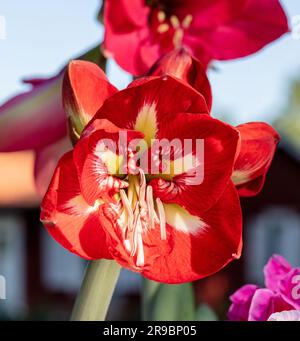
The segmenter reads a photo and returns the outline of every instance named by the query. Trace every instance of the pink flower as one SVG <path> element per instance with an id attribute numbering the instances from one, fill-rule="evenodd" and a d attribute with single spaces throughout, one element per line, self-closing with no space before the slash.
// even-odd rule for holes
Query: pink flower
<path id="1" fill-rule="evenodd" d="M 266 288 L 259 288 L 258 286 L 250 284 L 245 285 L 236 291 L 230 298 L 232 303 L 229 309 L 228 314 L 229 320 L 238 321 L 266 321 L 270 318 L 272 314 L 285 311 L 300 310 L 300 268 L 292 268 L 290 264 L 280 255 L 273 255 L 269 260 L 264 269 L 265 281 Z"/>
<path id="2" fill-rule="evenodd" d="M 91 67 L 86 78 L 88 81 L 78 83 L 77 77 L 72 77 L 72 72 L 68 68 L 64 82 L 72 82 L 73 92 L 68 94 L 70 98 L 76 98 L 78 90 L 85 95 L 80 108 L 69 107 L 68 103 L 64 103 L 68 110 L 64 110 L 62 98 L 62 85 L 65 72 L 65 68 L 55 76 L 50 78 L 26 80 L 25 82 L 33 85 L 31 90 L 13 97 L 0 107 L 0 152 L 9 152 L 25 150 L 33 150 L 35 153 L 34 173 L 37 192 L 41 197 L 45 194 L 58 161 L 63 154 L 72 148 L 71 142 L 67 136 L 67 118 L 77 130 L 70 132 L 71 137 L 75 138 L 82 132 L 82 126 L 86 125 L 102 104 L 104 99 L 114 91 L 113 87 L 108 81 L 103 71 L 99 68 Z M 80 75 L 85 72 L 75 60 L 73 63 L 73 71 L 76 70 L 76 74 L 81 80 Z M 93 103 L 94 107 L 90 105 L 90 98 L 94 99 Z M 75 111 L 81 114 L 80 116 L 71 114 Z M 95 93 L 95 88 L 100 89 Z"/>
<path id="3" fill-rule="evenodd" d="M 24 81 L 32 85 L 31 90 L 13 97 L 0 107 L 0 152 L 8 152 L 26 150 L 34 150 L 36 156 L 34 173 L 37 192 L 42 196 L 47 188 L 58 160 L 67 150 L 71 149 L 71 145 L 67 137 L 66 115 L 62 105 L 61 94 L 61 86 L 64 73 L 63 70 L 53 77 L 46 79 L 35 79 Z"/>
<path id="4" fill-rule="evenodd" d="M 61 72 L 55 76 L 47 79 L 33 79 L 27 80 L 24 82 L 32 85 L 32 89 L 16 96 L 12 98 L 0 106 L 0 133 L 1 137 L 0 144 L 0 152 L 9 152 L 30 149 L 39 150 L 63 138 L 66 134 L 66 116 L 62 105 L 61 96 L 61 86 L 64 72 Z"/>
<path id="5" fill-rule="evenodd" d="M 288 31 L 287 17 L 279 1 L 273 0 L 188 0 L 106 0 L 104 11 L 105 35 L 105 50 L 126 70 L 135 75 L 145 74 L 154 62 L 164 54 L 183 46 L 189 49 L 205 66 L 212 60 L 228 60 L 243 57 L 254 53 L 281 36 Z"/>

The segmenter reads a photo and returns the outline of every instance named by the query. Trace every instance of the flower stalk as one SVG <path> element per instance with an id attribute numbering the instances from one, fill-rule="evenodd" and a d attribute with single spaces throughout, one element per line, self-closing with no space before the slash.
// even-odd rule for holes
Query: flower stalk
<path id="1" fill-rule="evenodd" d="M 108 310 L 119 275 L 121 268 L 119 264 L 114 261 L 102 259 L 104 260 L 91 261 L 87 267 L 80 291 L 77 297 L 71 317 L 71 321 L 104 321 Z"/>

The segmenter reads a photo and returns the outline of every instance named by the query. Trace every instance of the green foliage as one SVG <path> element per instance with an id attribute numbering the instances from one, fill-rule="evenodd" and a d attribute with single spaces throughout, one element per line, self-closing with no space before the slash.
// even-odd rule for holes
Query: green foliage
<path id="1" fill-rule="evenodd" d="M 198 306 L 196 312 L 196 316 L 195 320 L 198 321 L 217 321 L 218 319 L 217 315 L 216 314 L 209 306 L 205 304 L 202 304 Z"/>
<path id="2" fill-rule="evenodd" d="M 192 283 L 187 283 L 179 285 L 163 284 L 144 279 L 143 282 L 143 320 L 150 321 L 200 321 L 217 320 L 217 318 L 213 311 L 208 306 L 203 305 L 196 307 L 194 292 Z"/>
<path id="3" fill-rule="evenodd" d="M 295 81 L 292 85 L 290 90 L 290 94 L 287 108 L 275 123 L 275 126 L 284 137 L 298 149 L 300 148 L 300 81 Z"/>

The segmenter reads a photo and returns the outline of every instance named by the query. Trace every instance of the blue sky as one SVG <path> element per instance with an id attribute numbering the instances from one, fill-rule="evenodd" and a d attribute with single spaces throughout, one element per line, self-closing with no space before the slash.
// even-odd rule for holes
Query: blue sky
<path id="1" fill-rule="evenodd" d="M 58 0 L 46 1 L 28 0 L 24 1 L 10 0 L 0 0 L 0 15 L 4 16 L 6 21 L 6 40 L 0 40 L 0 104 L 11 95 L 27 88 L 19 81 L 23 78 L 34 76 L 48 76 L 54 73 L 69 59 L 101 41 L 103 34 L 103 29 L 95 19 L 99 5 L 99 0 Z M 213 112 L 217 115 L 224 114 L 229 117 L 232 122 L 237 123 L 253 120 L 263 120 L 271 122 L 285 107 L 288 95 L 289 83 L 294 79 L 300 76 L 300 40 L 293 39 L 290 34 L 253 56 L 237 61 L 217 64 L 218 72 L 210 72 L 210 78 L 213 86 L 214 100 Z M 114 63 L 110 63 L 108 72 L 112 82 L 120 88 L 126 86 L 129 80 L 129 76 L 118 68 Z M 282 3 L 285 7 L 290 18 L 300 15 L 300 0 L 283 0 Z"/>

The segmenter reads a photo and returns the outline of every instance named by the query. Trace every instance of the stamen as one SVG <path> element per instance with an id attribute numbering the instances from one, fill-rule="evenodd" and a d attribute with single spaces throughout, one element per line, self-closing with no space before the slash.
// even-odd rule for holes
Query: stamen
<path id="1" fill-rule="evenodd" d="M 128 199 L 130 203 L 130 205 L 132 204 L 133 200 L 133 196 L 134 192 L 133 183 L 132 181 L 129 181 L 129 184 L 127 192 L 128 194 Z"/>
<path id="2" fill-rule="evenodd" d="M 156 201 L 158 212 L 160 224 L 161 238 L 162 240 L 166 240 L 166 221 L 164 208 L 162 202 L 158 197 L 156 200 Z"/>
<path id="3" fill-rule="evenodd" d="M 164 11 L 159 11 L 157 15 L 157 18 L 159 22 L 161 22 L 165 21 L 166 17 L 166 15 Z"/>
<path id="4" fill-rule="evenodd" d="M 154 229 L 155 225 L 154 224 L 154 212 L 155 214 L 154 208 L 153 195 L 153 191 L 152 186 L 149 185 L 147 188 L 146 198 L 147 204 L 148 212 L 150 223 L 150 229 Z"/>
<path id="5" fill-rule="evenodd" d="M 193 19 L 193 16 L 190 14 L 189 14 L 183 19 L 182 23 L 182 27 L 186 29 L 189 28 Z"/>
<path id="6" fill-rule="evenodd" d="M 134 217 L 133 226 L 133 230 L 131 234 L 131 246 L 132 244 L 131 257 L 132 257 L 136 254 L 137 248 L 137 235 L 138 231 L 137 227 L 140 222 L 140 218 L 139 213 L 138 203 L 136 203 L 136 205 L 134 209 Z"/>
<path id="7" fill-rule="evenodd" d="M 116 208 L 116 214 L 119 218 L 118 221 L 118 225 L 122 230 L 123 243 L 125 248 L 131 257 L 136 257 L 136 266 L 144 266 L 145 261 L 143 239 L 143 233 L 153 229 L 159 224 L 160 230 L 160 234 L 162 241 L 167 239 L 165 210 L 162 202 L 158 197 L 154 203 L 152 186 L 147 186 L 146 176 L 143 170 L 139 168 L 139 176 L 133 175 L 129 175 L 127 193 L 121 188 L 119 193 L 120 199 L 118 204 L 119 208 Z"/>
<path id="8" fill-rule="evenodd" d="M 169 29 L 170 28 L 168 24 L 166 23 L 162 23 L 164 24 L 160 24 L 157 28 L 157 32 L 161 34 L 167 32 Z"/>
<path id="9" fill-rule="evenodd" d="M 173 15 L 170 17 L 170 21 L 174 29 L 178 29 L 180 26 L 180 22 L 177 16 Z"/>
<path id="10" fill-rule="evenodd" d="M 150 222 L 150 228 L 153 229 L 155 228 L 155 222 L 159 223 L 159 219 L 155 211 L 153 197 L 153 189 L 151 185 L 147 186 L 147 193 L 146 198 L 147 202 L 148 214 Z"/>
<path id="11" fill-rule="evenodd" d="M 179 28 L 175 31 L 174 35 L 173 40 L 174 47 L 176 48 L 180 47 L 181 43 L 182 45 L 183 36 L 184 38 L 184 33 L 183 29 Z"/>
<path id="12" fill-rule="evenodd" d="M 131 231 L 133 227 L 134 214 L 133 213 L 130 202 L 129 201 L 124 190 L 120 190 L 120 194 L 123 206 L 126 210 L 128 215 L 128 227 L 129 231 Z"/>
<path id="13" fill-rule="evenodd" d="M 127 251 L 130 252 L 131 252 L 131 245 L 129 240 L 127 239 L 124 240 L 124 245 Z"/>
<path id="14" fill-rule="evenodd" d="M 144 250 L 142 237 L 141 232 L 138 232 L 138 239 L 137 254 L 136 265 L 139 266 L 144 266 Z"/>

